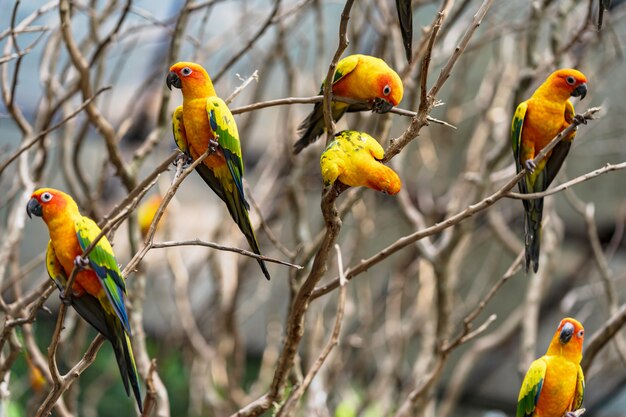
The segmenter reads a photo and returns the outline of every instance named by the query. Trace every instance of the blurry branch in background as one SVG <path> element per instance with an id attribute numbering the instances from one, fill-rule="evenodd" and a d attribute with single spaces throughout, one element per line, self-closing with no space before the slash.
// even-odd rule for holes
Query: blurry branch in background
<path id="1" fill-rule="evenodd" d="M 295 389 L 291 393 L 276 413 L 276 417 L 287 417 L 293 415 L 295 406 L 308 388 L 331 352 L 339 342 L 339 337 L 344 313 L 346 297 L 346 287 L 348 282 L 345 278 L 343 271 L 343 264 L 340 246 L 336 244 L 334 246 L 337 253 L 337 262 L 340 278 L 340 284 L 335 321 L 331 335 L 327 343 L 300 385 Z"/>

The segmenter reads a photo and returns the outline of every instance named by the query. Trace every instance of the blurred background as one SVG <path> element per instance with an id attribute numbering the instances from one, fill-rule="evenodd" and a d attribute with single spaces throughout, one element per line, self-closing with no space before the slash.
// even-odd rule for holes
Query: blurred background
<path id="1" fill-rule="evenodd" d="M 0 6 L 0 88 L 0 315 L 4 319 L 0 344 L 0 416 L 34 416 L 52 387 L 47 356 L 60 302 L 43 267 L 48 231 L 40 219 L 29 220 L 24 210 L 32 190 L 46 185 L 71 193 L 85 214 L 101 222 L 119 205 L 175 151 L 170 122 L 172 110 L 183 102 L 180 91 L 165 88 L 168 67 L 179 60 L 195 61 L 207 68 L 219 96 L 225 99 L 255 74 L 229 105 L 236 115 L 243 152 L 246 192 L 252 206 L 250 213 L 263 255 L 304 266 L 302 270 L 268 262 L 272 279 L 267 283 L 253 258 L 190 244 L 148 251 L 127 278 L 134 348 L 143 387 L 155 404 L 144 415 L 173 416 L 230 416 L 269 392 L 275 403 L 249 415 L 285 415 L 284 400 L 300 385 L 330 337 L 336 318 L 339 290 L 321 291 L 338 276 L 337 254 L 322 251 L 326 227 L 320 206 L 323 186 L 318 165 L 324 138 L 296 156 L 291 153 L 298 125 L 314 105 L 292 104 L 238 112 L 239 107 L 271 99 L 316 96 L 337 47 L 343 0 L 49 1 L 1 1 Z M 561 318 L 573 316 L 585 324 L 587 343 L 613 319 L 617 330 L 626 321 L 625 174 L 616 168 L 546 198 L 540 272 L 525 275 L 518 256 L 523 252 L 523 212 L 520 200 L 506 198 L 442 232 L 433 233 L 378 261 L 348 282 L 339 342 L 291 413 L 301 416 L 400 416 L 403 403 L 413 397 L 410 415 L 449 417 L 514 415 L 521 380 L 531 361 L 544 353 Z M 577 112 L 601 105 L 600 118 L 580 127 L 566 163 L 553 186 L 626 159 L 626 71 L 624 53 L 626 7 L 622 1 L 570 1 L 494 2 L 478 0 L 413 1 L 413 60 L 406 59 L 394 0 L 354 1 L 348 24 L 349 45 L 343 56 L 359 53 L 381 57 L 402 76 L 406 92 L 399 108 L 418 111 L 424 59 L 438 12 L 444 17 L 433 44 L 426 86 L 432 86 L 480 11 L 487 10 L 436 97 L 437 102 L 430 115 L 457 128 L 431 123 L 389 163 L 403 181 L 401 194 L 389 197 L 369 189 L 350 190 L 336 199 L 342 221 L 337 239 L 345 268 L 355 266 L 412 233 L 442 221 L 489 196 L 514 175 L 509 129 L 514 109 L 557 67 L 575 67 L 587 75 L 589 91 L 584 101 L 573 99 Z M 154 242 L 200 240 L 249 249 L 221 200 L 192 172 L 176 192 L 155 232 Z M 51 415 L 101 417 L 136 414 L 134 402 L 125 395 L 111 348 L 106 342 L 94 362 L 62 396 Z M 626 332 L 616 331 L 586 364 L 585 416 L 626 416 Z M 176 167 L 169 163 L 135 210 L 109 235 L 122 268 L 141 251 L 148 223 L 175 177 Z M 336 128 L 367 131 L 385 147 L 408 129 L 412 118 L 396 114 L 349 113 Z M 57 357 L 61 373 L 80 361 L 97 332 L 69 310 Z M 321 289 L 306 301 L 301 340 L 291 340 L 297 352 L 275 392 L 273 385 L 298 317 L 290 307 L 306 281 Z M 60 7 L 71 7 L 70 31 L 88 67 L 88 75 L 78 71 L 61 33 Z M 489 326 L 443 355 L 441 347 L 464 333 L 464 319 L 486 300 L 472 327 Z M 87 99 L 92 99 L 109 132 L 83 110 Z M 317 282 L 310 277 L 318 257 L 328 268 Z M 7 323 L 22 317 L 35 318 L 21 323 Z M 600 7 L 607 7 L 599 30 Z"/>

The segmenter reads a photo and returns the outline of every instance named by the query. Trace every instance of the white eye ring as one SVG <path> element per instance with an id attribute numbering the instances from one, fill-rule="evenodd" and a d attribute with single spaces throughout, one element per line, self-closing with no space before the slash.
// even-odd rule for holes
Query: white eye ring
<path id="1" fill-rule="evenodd" d="M 574 85 L 576 81 L 574 77 L 570 76 L 566 77 L 566 82 L 570 85 Z"/>
<path id="2" fill-rule="evenodd" d="M 391 87 L 389 85 L 385 85 L 385 87 L 383 89 L 383 93 L 386 97 L 387 96 L 391 93 Z"/>
<path id="3" fill-rule="evenodd" d="M 578 337 L 583 337 L 584 335 L 584 330 L 580 330 L 578 333 Z"/>
<path id="4" fill-rule="evenodd" d="M 191 75 L 192 71 L 189 67 L 185 67 L 181 70 L 181 74 L 186 77 L 187 76 Z"/>
<path id="5" fill-rule="evenodd" d="M 52 198 L 53 197 L 51 193 L 47 192 L 44 192 L 41 196 L 41 200 L 44 202 L 49 202 Z"/>

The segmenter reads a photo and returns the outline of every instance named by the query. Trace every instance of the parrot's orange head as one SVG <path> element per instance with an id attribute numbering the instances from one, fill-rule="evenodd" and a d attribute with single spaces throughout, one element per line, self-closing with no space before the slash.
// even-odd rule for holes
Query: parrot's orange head
<path id="1" fill-rule="evenodd" d="M 403 84 L 398 74 L 389 68 L 388 70 L 380 74 L 376 79 L 377 97 L 378 97 L 374 102 L 373 110 L 378 113 L 384 113 L 390 111 L 393 106 L 397 106 L 401 101 L 403 97 Z"/>
<path id="2" fill-rule="evenodd" d="M 580 322 L 572 318 L 564 318 L 560 323 L 553 337 L 552 341 L 548 350 L 548 354 L 561 355 L 568 357 L 579 362 L 582 357 L 582 348 L 584 340 L 584 327 Z"/>
<path id="3" fill-rule="evenodd" d="M 581 101 L 586 96 L 587 90 L 587 80 L 584 74 L 577 70 L 573 69 L 559 69 L 551 74 L 547 82 L 556 87 L 558 91 L 561 91 L 567 94 L 567 96 L 580 97 Z"/>
<path id="4" fill-rule="evenodd" d="M 561 321 L 557 330 L 559 337 L 559 342 L 564 345 L 570 343 L 578 343 L 582 345 L 584 338 L 584 329 L 581 323 L 576 320 L 572 318 L 566 318 Z"/>
<path id="5" fill-rule="evenodd" d="M 169 89 L 173 87 L 181 89 L 185 98 L 194 98 L 214 96 L 216 95 L 212 82 L 206 70 L 201 65 L 191 62 L 179 62 L 171 66 L 166 79 L 166 83 Z"/>
<path id="6" fill-rule="evenodd" d="M 46 223 L 59 214 L 67 213 L 67 209 L 70 205 L 72 209 L 77 211 L 78 209 L 75 202 L 70 196 L 63 192 L 52 188 L 42 188 L 37 190 L 32 194 L 27 206 L 27 213 L 30 218 L 33 215 L 43 218 Z"/>

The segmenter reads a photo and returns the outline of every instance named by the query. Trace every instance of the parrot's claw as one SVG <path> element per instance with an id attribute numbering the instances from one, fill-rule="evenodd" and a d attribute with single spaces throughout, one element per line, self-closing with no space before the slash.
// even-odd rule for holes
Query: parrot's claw
<path id="1" fill-rule="evenodd" d="M 84 258 L 81 256 L 77 256 L 74 260 L 74 264 L 79 270 L 83 270 L 87 268 L 89 265 L 89 260 Z"/>
<path id="2" fill-rule="evenodd" d="M 185 153 L 180 153 L 175 159 L 173 162 L 173 165 L 177 166 L 179 161 L 183 161 L 183 168 L 187 167 L 193 162 L 193 158 Z"/>
<path id="3" fill-rule="evenodd" d="M 69 306 L 71 305 L 72 301 L 71 291 L 70 294 L 67 294 L 67 291 L 64 290 L 60 292 L 59 297 L 59 298 L 64 305 Z"/>
<path id="4" fill-rule="evenodd" d="M 214 153 L 218 150 L 219 144 L 215 139 L 209 139 L 208 146 L 210 153 Z"/>
<path id="5" fill-rule="evenodd" d="M 574 117 L 574 121 L 578 122 L 576 123 L 579 124 L 587 124 L 587 119 L 581 114 L 576 114 Z"/>
<path id="6" fill-rule="evenodd" d="M 528 172 L 533 173 L 536 167 L 536 163 L 531 159 L 525 162 L 525 167 Z"/>

